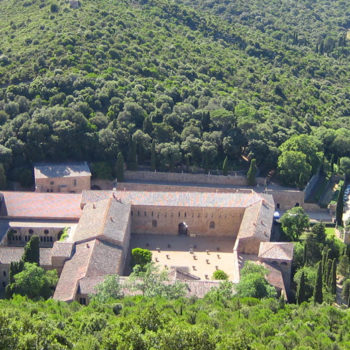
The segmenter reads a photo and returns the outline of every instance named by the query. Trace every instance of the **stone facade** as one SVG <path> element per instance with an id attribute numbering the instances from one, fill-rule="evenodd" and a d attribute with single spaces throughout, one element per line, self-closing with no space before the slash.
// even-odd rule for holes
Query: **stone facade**
<path id="1" fill-rule="evenodd" d="M 56 164 L 41 163 L 43 164 L 36 164 L 34 168 L 35 188 L 35 192 L 74 193 L 80 193 L 84 190 L 87 190 L 91 188 L 91 173 L 86 162 L 82 162 L 80 163 Z"/>
<path id="2" fill-rule="evenodd" d="M 182 207 L 168 207 L 146 206 L 148 205 L 132 207 L 131 213 L 132 217 L 131 232 L 137 234 L 165 234 L 178 235 L 181 228 L 181 224 L 187 225 L 187 235 L 222 236 L 229 236 L 236 237 L 243 217 L 244 208 L 204 208 Z"/>

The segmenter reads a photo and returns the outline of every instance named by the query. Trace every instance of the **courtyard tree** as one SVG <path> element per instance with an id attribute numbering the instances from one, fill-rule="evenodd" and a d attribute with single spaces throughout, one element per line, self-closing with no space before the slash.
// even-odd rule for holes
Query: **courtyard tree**
<path id="1" fill-rule="evenodd" d="M 238 297 L 244 297 L 267 298 L 276 296 L 276 292 L 275 288 L 268 283 L 265 277 L 268 273 L 268 270 L 262 266 L 249 261 L 244 265 L 241 271 L 241 278 L 239 283 L 235 287 Z"/>
<path id="2" fill-rule="evenodd" d="M 285 185 L 296 186 L 305 185 L 311 174 L 312 166 L 307 162 L 307 158 L 304 153 L 296 151 L 285 151 L 278 157 L 278 169 L 281 180 Z M 300 180 L 302 179 L 303 183 L 301 185 Z"/>
<path id="3" fill-rule="evenodd" d="M 227 272 L 226 274 L 223 270 L 215 270 L 213 274 L 213 279 L 216 280 L 227 280 L 228 278 Z"/>
<path id="4" fill-rule="evenodd" d="M 122 287 L 120 283 L 120 279 L 119 275 L 109 275 L 99 284 L 95 287 L 96 294 L 89 297 L 98 302 L 104 303 L 108 301 L 110 299 L 119 299 L 123 297 Z"/>
<path id="5" fill-rule="evenodd" d="M 250 163 L 250 165 L 249 169 L 247 173 L 247 182 L 249 186 L 255 186 L 256 184 L 256 170 L 257 172 L 256 164 L 256 160 L 254 159 L 252 159 Z"/>
<path id="6" fill-rule="evenodd" d="M 123 182 L 124 180 L 124 158 L 122 152 L 119 152 L 117 157 L 116 168 L 116 175 L 118 182 Z"/>
<path id="7" fill-rule="evenodd" d="M 39 242 L 39 238 L 37 235 L 33 235 L 30 239 L 28 243 L 26 244 L 22 258 L 23 262 L 26 263 L 36 263 L 38 266 L 40 263 L 40 255 Z"/>
<path id="8" fill-rule="evenodd" d="M 147 249 L 139 248 L 135 248 L 131 250 L 132 260 L 132 264 L 133 266 L 138 265 L 142 268 L 146 265 L 152 261 L 152 252 Z"/>
<path id="9" fill-rule="evenodd" d="M 285 212 L 280 220 L 281 222 L 282 228 L 285 234 L 293 241 L 297 241 L 302 233 L 309 227 L 309 218 L 302 207 L 295 207 Z"/>

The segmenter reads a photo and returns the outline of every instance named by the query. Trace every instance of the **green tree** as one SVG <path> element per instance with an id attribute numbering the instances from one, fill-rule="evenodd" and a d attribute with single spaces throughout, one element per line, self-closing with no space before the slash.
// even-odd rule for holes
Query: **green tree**
<path id="1" fill-rule="evenodd" d="M 313 295 L 314 299 L 314 303 L 319 303 L 320 305 L 323 301 L 323 294 L 322 287 L 323 289 L 322 274 L 322 269 L 321 262 L 319 262 L 318 265 L 316 280 L 316 282 L 314 286 L 314 290 Z"/>
<path id="2" fill-rule="evenodd" d="M 146 265 L 150 263 L 152 260 L 152 252 L 147 249 L 139 248 L 135 248 L 131 250 L 132 260 L 132 264 L 133 266 L 138 265 L 140 265 L 142 269 L 145 265 Z"/>
<path id="3" fill-rule="evenodd" d="M 267 269 L 260 265 L 255 264 L 252 262 L 248 261 L 244 266 L 241 271 L 241 276 L 240 281 L 235 287 L 238 296 L 241 297 L 269 298 L 276 296 L 276 292 L 275 288 L 268 283 L 265 277 L 268 273 Z"/>
<path id="4" fill-rule="evenodd" d="M 40 255 L 39 242 L 39 238 L 37 235 L 33 235 L 30 239 L 28 243 L 26 244 L 22 258 L 23 262 L 26 263 L 36 263 L 38 266 L 40 263 Z"/>
<path id="5" fill-rule="evenodd" d="M 41 297 L 46 299 L 52 296 L 53 292 L 58 280 L 57 272 L 56 270 L 52 270 L 45 272 L 45 270 L 38 266 L 34 263 L 25 262 L 23 271 L 17 273 L 14 277 L 15 281 L 10 287 L 12 294 L 19 294 L 27 297 L 33 299 L 37 299 Z"/>
<path id="6" fill-rule="evenodd" d="M 346 277 L 348 277 L 350 272 L 350 268 L 349 257 L 346 255 L 342 255 L 339 260 L 338 269 L 338 273 L 343 276 Z"/>
<path id="7" fill-rule="evenodd" d="M 322 223 L 318 223 L 314 225 L 313 225 L 311 229 L 312 233 L 316 236 L 317 241 L 320 243 L 324 243 L 326 238 L 326 236 L 325 225 Z"/>
<path id="8" fill-rule="evenodd" d="M 336 274 L 337 268 L 336 259 L 333 259 L 332 264 L 331 272 L 329 280 L 330 280 L 329 287 L 330 290 L 333 295 L 337 294 L 336 293 Z"/>
<path id="9" fill-rule="evenodd" d="M 337 201 L 336 212 L 336 219 L 337 225 L 342 226 L 343 226 L 343 212 L 344 204 L 343 200 L 345 191 L 345 185 L 343 184 L 340 189 L 339 192 Z"/>
<path id="10" fill-rule="evenodd" d="M 256 184 L 256 169 L 257 171 L 256 164 L 256 160 L 254 159 L 252 159 L 250 163 L 250 165 L 249 169 L 247 173 L 247 182 L 249 186 L 255 186 Z"/>
<path id="11" fill-rule="evenodd" d="M 228 275 L 222 270 L 215 270 L 213 274 L 213 277 L 211 277 L 215 280 L 226 280 L 228 279 Z"/>
<path id="12" fill-rule="evenodd" d="M 341 158 L 340 159 L 340 169 L 341 173 L 345 175 L 349 180 L 350 178 L 350 158 L 348 157 L 343 157 Z"/>
<path id="13" fill-rule="evenodd" d="M 305 291 L 305 276 L 303 271 L 300 278 L 299 286 L 298 284 L 296 299 L 297 299 L 297 303 L 300 304 L 305 301 L 307 301 Z"/>
<path id="14" fill-rule="evenodd" d="M 307 158 L 304 153 L 296 151 L 285 151 L 279 156 L 278 161 L 278 168 L 280 177 L 283 183 L 287 185 L 296 186 L 300 186 L 300 173 L 304 181 L 303 185 L 305 185 L 311 174 L 312 166 L 307 162 Z"/>
<path id="15" fill-rule="evenodd" d="M 136 291 L 141 291 L 143 296 L 149 297 L 153 297 L 157 296 L 164 297 L 170 299 L 177 299 L 184 296 L 186 292 L 186 284 L 176 281 L 173 283 L 169 283 L 169 276 L 167 270 L 160 271 L 159 267 L 152 262 L 147 264 L 142 269 L 139 264 L 135 266 L 132 273 L 130 274 L 127 286 L 130 289 Z"/>
<path id="16" fill-rule="evenodd" d="M 155 140 L 153 140 L 151 146 L 151 170 L 154 171 L 156 170 L 156 147 Z"/>
<path id="17" fill-rule="evenodd" d="M 133 170 L 133 171 L 137 170 L 138 165 L 137 164 L 137 151 L 136 144 L 131 138 L 129 145 L 129 149 L 127 163 L 128 170 Z"/>
<path id="18" fill-rule="evenodd" d="M 3 164 L 0 163 L 0 190 L 5 190 L 6 188 L 7 182 L 5 169 L 3 165 Z"/>
<path id="19" fill-rule="evenodd" d="M 342 297 L 346 304 L 348 302 L 350 295 L 350 279 L 348 279 L 343 282 L 342 291 Z"/>
<path id="20" fill-rule="evenodd" d="M 281 222 L 282 228 L 285 234 L 293 241 L 298 240 L 300 236 L 309 226 L 309 218 L 302 207 L 295 207 L 285 212 L 280 220 Z"/>
<path id="21" fill-rule="evenodd" d="M 301 284 L 301 276 L 303 273 L 304 277 L 304 301 L 308 301 L 313 295 L 314 288 L 317 274 L 317 269 L 313 266 L 304 266 L 297 271 L 294 276 L 294 280 L 295 284 L 299 287 Z"/>
<path id="22" fill-rule="evenodd" d="M 117 157 L 116 168 L 116 175 L 118 182 L 123 182 L 124 180 L 124 158 L 122 153 L 120 152 L 119 152 Z"/>
<path id="23" fill-rule="evenodd" d="M 228 175 L 228 157 L 226 156 L 223 163 L 223 175 L 226 176 Z"/>
<path id="24" fill-rule="evenodd" d="M 103 303 L 107 302 L 110 299 L 119 299 L 123 297 L 123 293 L 121 284 L 120 283 L 120 279 L 118 275 L 110 275 L 105 278 L 103 282 L 99 283 L 95 288 L 96 294 L 91 296 L 90 297 L 98 302 Z"/>

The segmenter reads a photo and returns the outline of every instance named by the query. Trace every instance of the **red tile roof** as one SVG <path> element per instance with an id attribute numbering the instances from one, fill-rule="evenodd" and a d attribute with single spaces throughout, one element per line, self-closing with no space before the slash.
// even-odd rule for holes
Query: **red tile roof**
<path id="1" fill-rule="evenodd" d="M 77 220 L 80 218 L 82 211 L 80 207 L 81 198 L 81 194 L 46 193 L 30 192 L 1 192 L 0 195 L 1 199 L 0 212 L 0 216 L 3 216 L 15 218 L 37 218 L 54 219 Z"/>

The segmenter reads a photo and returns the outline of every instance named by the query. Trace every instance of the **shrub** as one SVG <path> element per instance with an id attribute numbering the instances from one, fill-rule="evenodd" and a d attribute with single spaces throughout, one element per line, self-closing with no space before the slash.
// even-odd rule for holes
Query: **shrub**
<path id="1" fill-rule="evenodd" d="M 215 280 L 226 280 L 228 279 L 228 275 L 222 270 L 218 270 L 214 271 L 212 278 Z"/>
<path id="2" fill-rule="evenodd" d="M 152 260 L 152 254 L 149 250 L 141 248 L 136 248 L 132 249 L 132 262 L 133 266 L 138 265 L 139 265 L 142 267 L 151 262 Z"/>

